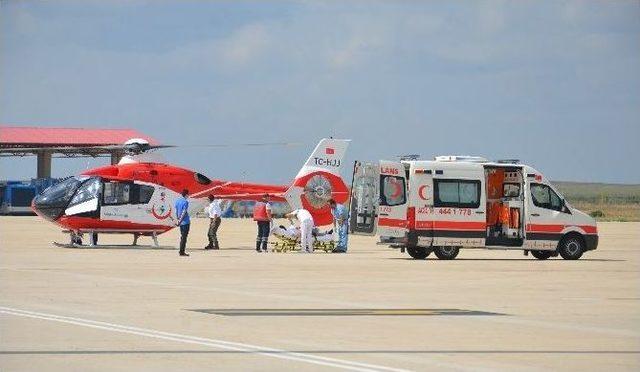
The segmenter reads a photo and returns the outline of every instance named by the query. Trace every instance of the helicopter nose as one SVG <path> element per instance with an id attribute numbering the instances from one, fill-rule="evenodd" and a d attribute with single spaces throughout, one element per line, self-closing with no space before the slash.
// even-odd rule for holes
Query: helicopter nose
<path id="1" fill-rule="evenodd" d="M 64 212 L 81 181 L 73 177 L 56 184 L 48 188 L 32 200 L 32 209 L 39 215 L 48 220 L 57 220 Z"/>
<path id="2" fill-rule="evenodd" d="M 65 206 L 47 199 L 47 195 L 43 193 L 35 197 L 32 202 L 32 210 L 38 215 L 46 219 L 53 221 L 60 217 L 63 213 L 65 209 Z"/>

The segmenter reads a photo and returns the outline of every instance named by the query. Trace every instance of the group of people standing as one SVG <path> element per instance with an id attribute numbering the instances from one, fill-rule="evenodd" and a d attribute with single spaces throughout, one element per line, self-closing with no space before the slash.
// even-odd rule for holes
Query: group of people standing
<path id="1" fill-rule="evenodd" d="M 257 222 L 256 252 L 267 252 L 268 240 L 271 228 L 271 223 L 273 219 L 269 195 L 265 194 L 254 206 L 253 219 Z M 338 236 L 338 241 L 333 253 L 346 253 L 348 238 L 348 209 L 331 198 L 329 202 L 334 223 L 334 230 Z M 299 224 L 302 252 L 312 253 L 314 239 L 313 235 L 314 223 L 313 217 L 310 212 L 304 209 L 297 209 L 284 216 L 292 223 L 295 218 Z M 190 217 L 188 211 L 188 190 L 184 189 L 181 197 L 176 201 L 175 206 L 177 220 L 176 224 L 181 230 L 179 256 L 189 256 L 185 250 L 190 227 Z M 203 248 L 216 250 L 220 248 L 217 237 L 217 232 L 220 226 L 222 212 L 219 202 L 214 195 L 209 195 L 209 204 L 206 210 L 210 222 L 208 232 L 208 245 Z"/>

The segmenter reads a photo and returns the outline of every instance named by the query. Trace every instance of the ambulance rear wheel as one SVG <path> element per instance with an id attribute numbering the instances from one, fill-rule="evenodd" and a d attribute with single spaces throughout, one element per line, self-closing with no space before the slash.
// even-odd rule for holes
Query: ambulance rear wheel
<path id="1" fill-rule="evenodd" d="M 452 260 L 456 258 L 459 252 L 459 248 L 457 247 L 437 247 L 434 251 L 435 255 L 441 260 Z"/>
<path id="2" fill-rule="evenodd" d="M 551 257 L 552 256 L 552 252 L 548 251 L 536 250 L 532 250 L 531 253 L 534 258 L 541 260 L 545 260 Z"/>
<path id="3" fill-rule="evenodd" d="M 584 242 L 581 236 L 575 234 L 571 234 L 562 239 L 559 245 L 558 250 L 563 259 L 568 260 L 575 260 L 579 259 L 582 255 L 584 251 Z"/>
<path id="4" fill-rule="evenodd" d="M 412 258 L 417 259 L 426 259 L 426 257 L 428 257 L 431 252 L 432 251 L 423 247 L 407 247 L 407 252 Z"/>

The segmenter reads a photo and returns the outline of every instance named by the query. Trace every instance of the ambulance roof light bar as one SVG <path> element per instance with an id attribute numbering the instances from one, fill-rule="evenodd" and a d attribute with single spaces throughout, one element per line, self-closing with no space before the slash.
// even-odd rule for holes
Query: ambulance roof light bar
<path id="1" fill-rule="evenodd" d="M 463 156 L 457 155 L 448 155 L 446 156 L 438 156 L 434 157 L 434 160 L 440 162 L 475 162 L 480 163 L 489 162 L 489 160 L 483 157 L 462 155 Z"/>
<path id="2" fill-rule="evenodd" d="M 407 154 L 405 155 L 398 155 L 400 161 L 414 161 L 419 159 L 421 155 L 417 154 Z"/>
<path id="3" fill-rule="evenodd" d="M 520 160 L 518 159 L 500 159 L 495 161 L 497 162 L 495 163 L 504 164 L 520 164 Z"/>

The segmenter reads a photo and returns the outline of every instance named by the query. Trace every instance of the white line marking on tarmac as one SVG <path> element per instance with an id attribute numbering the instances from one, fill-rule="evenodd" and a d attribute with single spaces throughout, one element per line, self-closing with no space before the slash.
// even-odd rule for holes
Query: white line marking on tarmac
<path id="1" fill-rule="evenodd" d="M 350 370 L 357 371 L 384 371 L 403 372 L 408 370 L 363 363 L 318 356 L 296 352 L 289 352 L 284 350 L 242 343 L 184 335 L 110 323 L 79 318 L 55 315 L 0 306 L 0 313 L 77 325 L 92 328 L 131 334 L 153 338 L 205 346 L 227 350 L 240 351 L 270 357 Z"/>
<path id="2" fill-rule="evenodd" d="M 280 299 L 290 301 L 306 301 L 325 304 L 341 306 L 375 308 L 384 308 L 385 304 L 366 302 L 337 301 L 324 298 L 301 295 L 292 295 L 256 292 L 209 286 L 201 286 L 134 279 L 114 277 L 109 276 L 77 273 L 65 271 L 47 271 L 47 274 L 54 274 L 85 278 L 90 278 L 94 280 L 108 280 L 117 282 L 141 285 L 157 286 L 162 287 L 234 294 L 260 298 Z M 473 319 L 474 323 L 477 320 L 491 322 L 495 322 L 505 324 L 518 324 L 527 326 L 559 330 L 574 331 L 603 334 L 615 336 L 632 337 L 636 338 L 640 337 L 640 333 L 633 330 L 628 330 L 613 328 L 593 326 L 555 321 L 550 321 L 522 318 L 516 318 L 504 316 L 498 317 L 477 317 Z M 14 268 L 0 267 L 0 270 L 5 270 L 23 272 L 37 272 L 37 270 L 31 269 L 18 269 Z M 454 319 L 457 321 L 464 320 L 457 314 Z"/>

